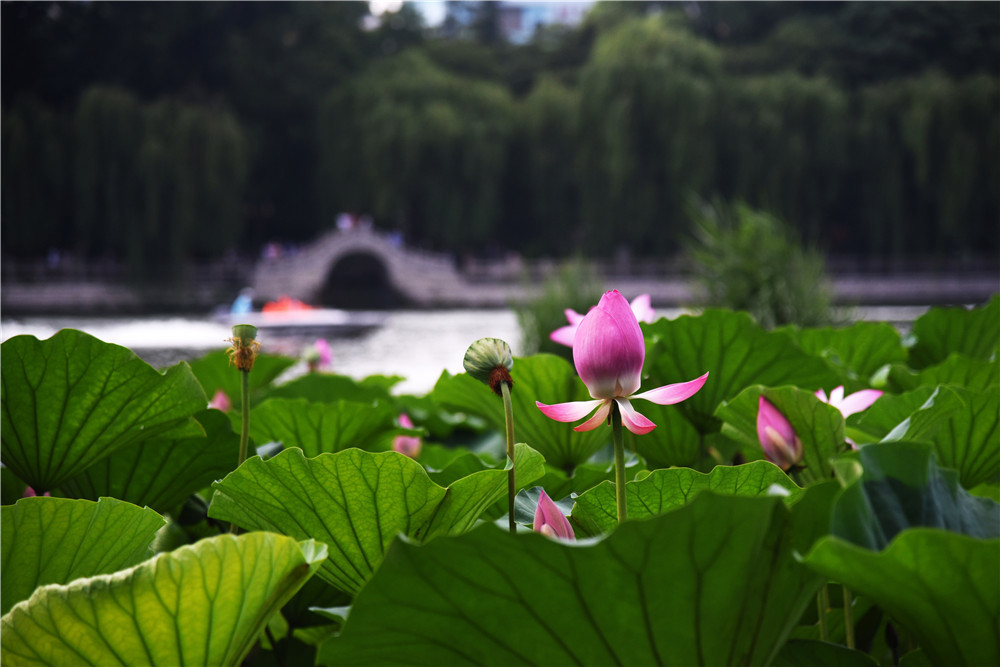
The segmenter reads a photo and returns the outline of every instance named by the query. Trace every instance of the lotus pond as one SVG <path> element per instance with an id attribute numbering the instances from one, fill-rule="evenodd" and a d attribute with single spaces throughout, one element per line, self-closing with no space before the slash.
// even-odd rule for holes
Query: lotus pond
<path id="1" fill-rule="evenodd" d="M 260 351 L 248 373 L 236 368 L 245 358 L 220 349 L 190 362 L 156 370 L 128 349 L 67 328 L 46 339 L 18 335 L 2 343 L 0 659 L 4 665 L 368 665 L 905 665 L 997 665 L 1000 656 L 1000 296 L 977 308 L 934 308 L 916 320 L 905 338 L 890 324 L 863 322 L 841 328 L 761 328 L 745 313 L 717 310 L 638 324 L 630 349 L 581 339 L 617 328 L 586 317 L 573 344 L 576 364 L 550 354 L 510 359 L 510 382 L 482 382 L 477 372 L 443 373 L 431 391 L 418 396 L 393 393 L 402 377 L 379 375 L 360 380 L 322 372 L 276 381 L 296 360 Z"/>

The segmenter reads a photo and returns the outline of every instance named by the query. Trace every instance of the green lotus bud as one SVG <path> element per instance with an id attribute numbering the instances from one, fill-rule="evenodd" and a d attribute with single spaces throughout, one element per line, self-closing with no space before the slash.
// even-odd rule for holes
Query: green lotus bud
<path id="1" fill-rule="evenodd" d="M 501 384 L 505 384 L 512 389 L 513 382 L 510 374 L 513 364 L 511 348 L 505 341 L 495 338 L 482 338 L 473 343 L 468 349 L 463 360 L 464 367 L 470 376 L 488 385 L 495 394 L 501 395 Z"/>
<path id="2" fill-rule="evenodd" d="M 239 324 L 232 327 L 233 336 L 229 341 L 233 344 L 228 351 L 231 361 L 239 370 L 249 372 L 252 368 L 257 355 L 260 349 L 260 344 L 255 340 L 257 333 L 257 327 L 247 324 Z"/>

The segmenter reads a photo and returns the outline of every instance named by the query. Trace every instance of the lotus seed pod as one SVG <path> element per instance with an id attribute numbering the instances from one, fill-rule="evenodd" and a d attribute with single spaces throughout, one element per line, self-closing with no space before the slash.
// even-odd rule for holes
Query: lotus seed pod
<path id="1" fill-rule="evenodd" d="M 501 384 L 506 384 L 510 389 L 513 383 L 510 373 L 513 366 L 513 359 L 510 346 L 503 340 L 495 338 L 482 338 L 470 345 L 464 357 L 463 364 L 469 375 L 490 387 L 497 395 L 501 395 Z"/>

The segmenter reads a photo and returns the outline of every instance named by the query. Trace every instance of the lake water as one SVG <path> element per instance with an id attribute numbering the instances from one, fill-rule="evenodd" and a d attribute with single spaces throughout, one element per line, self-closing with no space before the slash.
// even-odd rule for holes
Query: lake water
<path id="1" fill-rule="evenodd" d="M 431 310 L 386 312 L 382 325 L 359 335 L 347 337 L 326 337 L 333 351 L 333 365 L 330 371 L 360 379 L 373 374 L 399 375 L 407 378 L 396 387 L 395 392 L 421 395 L 431 389 L 443 370 L 453 373 L 462 372 L 462 359 L 468 346 L 480 337 L 498 337 L 510 343 L 516 356 L 521 354 L 519 329 L 514 311 L 500 310 Z M 130 318 L 32 317 L 0 320 L 0 336 L 3 340 L 23 333 L 46 339 L 63 328 L 81 329 L 103 340 L 128 347 L 154 366 L 161 367 L 198 357 L 212 350 L 227 348 L 232 328 L 206 317 L 149 316 Z M 315 341 L 315 336 L 288 335 L 261 331 L 258 338 L 266 352 L 298 357 Z M 852 314 L 855 319 L 893 322 L 905 329 L 908 323 L 926 311 L 926 307 L 856 309 Z M 658 309 L 658 314 L 672 319 L 684 311 L 678 309 Z M 304 372 L 304 363 L 289 372 Z"/>

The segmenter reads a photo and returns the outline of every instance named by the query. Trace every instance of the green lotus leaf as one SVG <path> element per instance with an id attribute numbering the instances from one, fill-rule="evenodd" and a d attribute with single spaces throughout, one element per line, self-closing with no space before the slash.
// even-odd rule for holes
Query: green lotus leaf
<path id="1" fill-rule="evenodd" d="M 871 657 L 865 653 L 835 644 L 816 640 L 793 639 L 786 643 L 772 664 L 772 667 L 875 667 L 879 664 Z"/>
<path id="2" fill-rule="evenodd" d="M 311 541 L 301 542 L 274 533 L 253 533 L 239 536 L 221 535 L 163 554 L 125 571 L 73 581 L 70 585 L 46 585 L 0 619 L 0 644 L 6 665 L 122 664 L 133 665 L 240 665 L 272 615 L 302 586 L 326 556 L 326 546 Z"/>
<path id="3" fill-rule="evenodd" d="M 759 405 L 759 397 L 763 394 L 789 421 L 803 445 L 802 470 L 797 473 L 797 479 L 806 484 L 832 478 L 833 470 L 831 459 L 845 449 L 844 420 L 838 409 L 821 401 L 810 392 L 794 387 L 769 388 L 754 386 L 746 389 L 735 398 L 719 407 L 716 414 L 724 421 L 723 433 L 742 443 L 745 456 L 750 459 L 764 457 L 758 440 L 756 422 Z"/>
<path id="4" fill-rule="evenodd" d="M 571 365 L 563 359 L 554 355 L 540 354 L 529 357 L 515 359 L 512 375 L 514 383 L 511 393 L 513 408 L 516 440 L 525 442 L 542 454 L 548 464 L 568 470 L 585 461 L 611 438 L 610 429 L 596 429 L 584 432 L 575 432 L 570 424 L 556 422 L 543 415 L 535 405 L 536 401 L 549 404 L 592 399 Z M 501 433 L 505 432 L 504 412 L 502 402 L 488 387 L 467 374 L 452 376 L 444 374 L 438 381 L 431 396 L 442 405 L 480 417 Z"/>
<path id="5" fill-rule="evenodd" d="M 955 385 L 972 390 L 985 390 L 1000 383 L 1000 360 L 986 361 L 958 353 L 952 353 L 942 362 L 918 372 L 913 372 L 903 365 L 893 365 L 890 371 L 890 379 L 898 393 L 914 390 L 920 386 Z"/>
<path id="6" fill-rule="evenodd" d="M 399 532 L 418 540 L 467 531 L 490 505 L 506 493 L 508 476 L 505 469 L 484 470 L 459 479 L 445 489 L 432 481 L 419 463 L 394 452 L 370 453 L 355 449 L 307 458 L 295 447 L 264 461 L 254 456 L 216 485 L 209 516 L 249 529 L 274 530 L 300 539 L 311 537 L 329 545 L 332 553 L 319 573 L 322 578 L 343 591 L 356 593 L 378 566 L 389 543 Z M 518 443 L 515 452 L 518 488 L 543 475 L 543 458 L 528 446 Z"/>
<path id="7" fill-rule="evenodd" d="M 103 496 L 114 497 L 141 506 L 148 506 L 162 513 L 173 512 L 190 495 L 206 487 L 232 470 L 238 459 L 239 435 L 233 432 L 229 419 L 217 410 L 205 410 L 195 416 L 204 429 L 204 435 L 177 438 L 162 436 L 123 448 L 62 484 L 58 490 L 59 495 L 95 500 Z"/>
<path id="8" fill-rule="evenodd" d="M 913 368 L 921 369 L 945 361 L 950 354 L 957 352 L 976 359 L 987 360 L 996 359 L 1000 344 L 1000 295 L 993 297 L 988 304 L 970 310 L 963 307 L 943 308 L 932 308 L 914 322 L 911 335 L 914 341 L 910 349 L 909 363 Z"/>
<path id="9" fill-rule="evenodd" d="M 38 586 L 49 584 L 65 584 L 75 579 L 113 572 L 136 564 L 152 555 L 150 547 L 157 531 L 167 522 L 154 511 L 112 498 L 103 498 L 97 501 L 42 497 L 20 499 L 15 505 L 0 507 L 0 552 L 2 556 L 0 613 L 7 613 L 13 605 L 29 597 Z"/>
<path id="10" fill-rule="evenodd" d="M 820 539 L 804 560 L 805 564 L 824 576 L 848 586 L 854 593 L 869 597 L 911 633 L 934 665 L 983 665 L 1000 664 L 1000 548 L 1000 539 L 983 540 L 951 532 L 928 528 L 912 528 L 901 532 L 883 551 L 873 551 L 832 536 Z"/>
<path id="11" fill-rule="evenodd" d="M 850 480 L 833 506 L 831 532 L 838 537 L 873 550 L 884 548 L 899 532 L 912 527 L 928 527 L 939 528 L 980 538 L 1000 538 L 1000 506 L 990 499 L 973 496 L 960 486 L 955 471 L 938 467 L 934 453 L 929 445 L 918 443 L 888 442 L 864 446 L 858 451 L 844 456 L 841 462 L 857 461 L 862 473 Z"/>
<path id="12" fill-rule="evenodd" d="M 370 376 L 359 381 L 347 376 L 323 373 L 308 373 L 274 388 L 267 393 L 267 400 L 278 398 L 303 398 L 313 402 L 330 402 L 340 399 L 364 403 L 390 399 L 392 387 L 404 379 L 398 376 Z"/>
<path id="13" fill-rule="evenodd" d="M 362 403 L 340 399 L 325 403 L 313 403 L 303 399 L 270 398 L 253 409 L 249 432 L 256 443 L 275 441 L 283 443 L 285 447 L 299 447 L 310 457 L 326 452 L 332 453 L 353 447 L 370 449 L 377 438 L 394 430 L 395 411 L 388 405 Z"/>
<path id="14" fill-rule="evenodd" d="M 0 458 L 17 476 L 38 492 L 52 489 L 119 449 L 159 436 L 184 425 L 195 424 L 190 416 L 206 408 L 206 396 L 186 363 L 179 363 L 162 374 L 124 347 L 106 343 L 79 331 L 66 329 L 43 341 L 27 335 L 13 337 L 2 344 L 2 416 L 0 420 Z"/>
<path id="15" fill-rule="evenodd" d="M 933 444 L 940 464 L 955 469 L 959 472 L 963 486 L 971 488 L 995 478 L 1000 472 L 1000 450 L 997 446 L 997 434 L 1000 430 L 1000 395 L 995 388 L 982 391 L 972 391 L 953 386 L 922 386 L 910 392 L 896 396 L 884 396 L 869 409 L 857 422 L 854 433 L 865 433 L 869 435 L 868 441 L 921 441 Z"/>
<path id="16" fill-rule="evenodd" d="M 826 487 L 817 487 L 815 497 L 788 510 L 776 498 L 732 498 L 705 492 L 684 508 L 650 519 L 625 523 L 603 541 L 582 545 L 568 544 L 533 533 L 509 534 L 489 524 L 463 535 L 417 545 L 399 539 L 393 543 L 381 567 L 357 597 L 342 634 L 321 644 L 317 661 L 326 664 L 499 665 L 522 664 L 644 665 L 649 664 L 766 665 L 774 658 L 823 580 L 804 569 L 792 554 L 824 531 L 823 508 L 829 498 Z"/>
<path id="17" fill-rule="evenodd" d="M 841 374 L 849 393 L 869 386 L 870 379 L 883 365 L 904 362 L 907 356 L 898 330 L 889 323 L 859 322 L 842 328 L 788 328 L 780 330 L 790 334 L 805 352 L 822 358 Z M 823 387 L 828 391 L 834 387 Z"/>
<path id="18" fill-rule="evenodd" d="M 718 466 L 707 474 L 684 468 L 654 470 L 642 479 L 625 483 L 629 519 L 640 519 L 658 515 L 688 504 L 702 491 L 711 491 L 718 494 L 745 497 L 768 496 L 774 484 L 788 491 L 788 500 L 793 500 L 802 492 L 780 468 L 767 461 L 755 461 L 742 466 Z M 613 482 L 604 482 L 578 496 L 572 511 L 572 522 L 585 535 L 596 535 L 614 530 L 617 526 L 617 501 Z"/>

